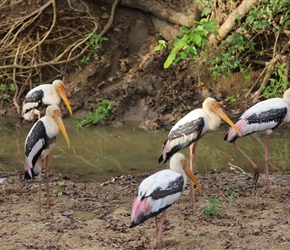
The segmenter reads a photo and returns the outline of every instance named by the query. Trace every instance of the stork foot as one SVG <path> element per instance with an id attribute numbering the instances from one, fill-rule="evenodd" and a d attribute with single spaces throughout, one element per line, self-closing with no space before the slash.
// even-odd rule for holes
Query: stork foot
<path id="1" fill-rule="evenodd" d="M 270 187 L 270 180 L 268 179 L 266 179 L 266 188 L 264 192 L 265 193 L 272 194 L 272 191 Z"/>
<path id="2" fill-rule="evenodd" d="M 272 194 L 272 190 L 269 188 L 270 189 L 266 188 L 264 192 L 264 193 L 271 194 Z"/>
<path id="3" fill-rule="evenodd" d="M 256 190 L 257 183 L 259 176 L 259 170 L 257 167 L 255 170 L 254 168 L 253 181 L 253 188 L 252 186 L 253 191 Z"/>

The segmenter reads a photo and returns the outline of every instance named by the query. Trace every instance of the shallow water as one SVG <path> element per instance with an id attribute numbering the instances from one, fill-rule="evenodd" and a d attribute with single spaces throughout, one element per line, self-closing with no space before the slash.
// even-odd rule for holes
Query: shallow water
<path id="1" fill-rule="evenodd" d="M 169 131 L 147 132 L 140 129 L 137 126 L 131 125 L 124 128 L 101 128 L 96 126 L 82 129 L 77 131 L 75 127 L 75 120 L 67 117 L 64 121 L 71 143 L 71 148 L 69 149 L 62 134 L 57 136 L 57 144 L 53 151 L 54 158 L 50 167 L 50 173 L 68 177 L 75 181 L 104 181 L 111 177 L 123 174 L 129 174 L 152 173 L 162 169 L 169 165 L 157 162 L 161 152 L 161 147 Z M 229 126 L 223 124 L 218 131 L 207 133 L 199 142 L 197 147 L 194 168 L 196 172 L 203 173 L 211 171 L 225 171 L 229 170 L 230 164 L 235 165 L 247 172 L 252 172 L 252 167 L 242 155 L 234 149 L 230 143 L 224 141 L 223 138 Z M 9 172 L 20 171 L 24 169 L 24 143 L 31 126 L 19 127 L 11 127 L 7 122 L 15 123 L 15 119 L 7 117 L 0 119 L 0 171 Z M 288 162 L 290 154 L 289 128 L 279 128 L 272 134 L 270 152 L 270 171 L 280 173 L 290 169 Z M 248 153 L 251 158 L 260 166 L 260 171 L 264 173 L 264 164 L 265 134 L 261 133 L 242 138 L 237 141 L 237 144 Z M 189 160 L 189 149 L 181 150 Z"/>

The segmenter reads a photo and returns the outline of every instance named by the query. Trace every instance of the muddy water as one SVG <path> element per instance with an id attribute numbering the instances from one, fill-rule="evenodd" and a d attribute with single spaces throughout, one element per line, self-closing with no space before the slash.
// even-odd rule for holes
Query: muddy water
<path id="1" fill-rule="evenodd" d="M 64 120 L 69 136 L 71 144 L 71 149 L 67 147 L 64 137 L 60 134 L 57 138 L 57 145 L 53 150 L 54 158 L 50 167 L 50 173 L 57 175 L 68 177 L 75 181 L 104 181 L 113 176 L 124 174 L 152 173 L 168 166 L 157 162 L 161 152 L 161 147 L 169 131 L 148 132 L 138 129 L 138 126 L 131 125 L 121 129 L 93 127 L 84 129 L 77 131 L 75 128 L 75 120 L 70 118 Z M 212 171 L 227 171 L 231 165 L 237 166 L 247 172 L 253 172 L 250 164 L 235 150 L 231 144 L 222 140 L 228 127 L 227 125 L 222 125 L 218 132 L 208 132 L 201 141 L 199 141 L 196 153 L 195 164 L 195 171 L 202 173 Z M 23 150 L 25 139 L 32 125 L 18 127 L 10 124 L 15 124 L 15 119 L 10 118 L 0 118 L 0 172 L 7 172 L 20 171 L 24 169 L 24 154 Z M 290 166 L 289 162 L 290 152 L 289 128 L 281 128 L 272 133 L 270 152 L 270 172 L 280 172 L 290 170 Z M 264 162 L 265 134 L 261 133 L 243 138 L 237 141 L 238 145 L 247 152 L 260 167 L 261 172 L 264 172 Z M 189 160 L 189 149 L 182 150 Z M 8 120 L 13 123 L 7 123 Z"/>

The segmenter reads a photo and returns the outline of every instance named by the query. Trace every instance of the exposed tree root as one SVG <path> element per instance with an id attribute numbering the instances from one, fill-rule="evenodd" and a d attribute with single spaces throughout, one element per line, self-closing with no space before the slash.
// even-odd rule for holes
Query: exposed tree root
<path id="1" fill-rule="evenodd" d="M 19 99 L 22 93 L 29 87 L 31 88 L 33 82 L 37 82 L 50 81 L 58 75 L 65 77 L 66 68 L 69 63 L 77 60 L 85 53 L 89 46 L 87 42 L 99 28 L 98 20 L 91 14 L 88 6 L 83 2 L 77 6 L 81 5 L 82 9 L 77 9 L 72 6 L 70 0 L 58 2 L 56 0 L 40 1 L 40 7 L 29 13 L 24 10 L 22 15 L 13 17 L 10 12 L 17 5 L 23 2 L 19 1 L 12 3 L 4 2 L 0 7 L 0 12 L 3 13 L 0 28 L 0 52 L 1 56 L 0 60 L 1 82 L 8 83 L 14 82 L 15 90 L 13 102 L 20 114 Z M 66 23 L 70 23 L 69 27 Z"/>
<path id="2" fill-rule="evenodd" d="M 171 23 L 176 24 L 183 26 L 189 27 L 193 25 L 192 20 L 194 20 L 195 16 L 195 12 L 188 12 L 187 16 L 183 13 L 180 13 L 173 10 L 170 10 L 160 3 L 161 2 L 150 0 L 139 1 L 133 0 L 121 0 L 120 3 L 121 6 L 125 6 L 127 7 L 139 9 L 145 12 L 150 13 L 156 17 L 160 19 Z"/>

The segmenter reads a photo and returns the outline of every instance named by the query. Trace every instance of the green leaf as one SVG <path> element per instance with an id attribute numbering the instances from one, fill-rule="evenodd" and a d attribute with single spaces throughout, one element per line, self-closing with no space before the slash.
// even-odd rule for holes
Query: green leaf
<path id="1" fill-rule="evenodd" d="M 206 16 L 212 12 L 212 8 L 208 7 L 205 7 L 202 12 L 201 15 L 202 16 Z"/>
<path id="2" fill-rule="evenodd" d="M 171 52 L 167 58 L 164 64 L 164 68 L 167 68 L 172 64 L 176 57 L 176 53 L 172 52 Z"/>
<path id="3" fill-rule="evenodd" d="M 202 44 L 202 37 L 199 35 L 195 35 L 194 34 L 193 39 L 196 45 L 197 44 L 200 48 Z"/>

